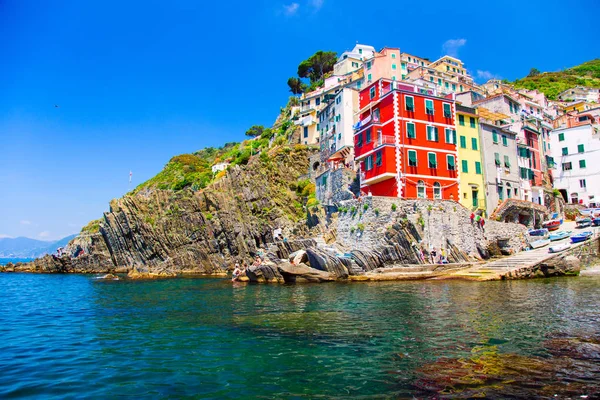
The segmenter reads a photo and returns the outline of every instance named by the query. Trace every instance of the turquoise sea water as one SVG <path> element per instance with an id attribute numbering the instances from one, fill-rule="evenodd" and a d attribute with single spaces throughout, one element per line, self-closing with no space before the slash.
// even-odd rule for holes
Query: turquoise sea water
<path id="1" fill-rule="evenodd" d="M 72 275 L 0 274 L 0 398 L 40 397 L 45 398 L 110 398 L 122 396 L 133 398 L 180 397 L 213 398 L 379 398 L 430 397 L 442 394 L 436 369 L 457 358 L 469 359 L 482 352 L 514 356 L 557 365 L 559 359 L 544 342 L 553 337 L 587 337 L 600 335 L 600 277 L 588 277 L 489 283 L 459 282 L 414 282 L 302 285 L 295 286 L 231 284 L 229 280 L 200 278 L 153 281 L 99 281 L 90 276 Z M 504 392 L 487 391 L 487 396 L 529 398 L 544 388 L 530 383 L 513 384 Z M 599 368 L 583 363 L 583 385 L 600 378 Z M 548 379 L 550 385 L 572 377 L 550 373 L 534 380 Z"/>

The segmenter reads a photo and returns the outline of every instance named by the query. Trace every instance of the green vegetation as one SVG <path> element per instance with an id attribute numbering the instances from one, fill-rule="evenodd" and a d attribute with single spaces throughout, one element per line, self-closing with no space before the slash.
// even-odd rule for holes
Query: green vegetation
<path id="1" fill-rule="evenodd" d="M 305 92 L 314 90 L 318 87 L 323 85 L 324 80 L 327 75 L 333 71 L 334 64 L 337 62 L 337 53 L 332 51 L 318 51 L 310 57 L 299 64 L 297 72 L 298 77 L 292 77 L 288 79 L 287 83 L 290 89 L 293 94 L 300 94 Z M 302 78 L 308 78 L 310 82 L 310 86 L 307 86 L 302 80 Z"/>
<path id="2" fill-rule="evenodd" d="M 394 202 L 391 206 L 392 211 L 396 212 L 395 211 L 397 210 L 397 206 Z"/>
<path id="3" fill-rule="evenodd" d="M 366 211 L 367 211 L 369 207 L 369 205 L 368 204 L 364 204 L 363 208 L 365 212 Z"/>
<path id="4" fill-rule="evenodd" d="M 103 221 L 100 219 L 96 219 L 98 220 L 93 220 L 91 221 L 85 226 L 81 229 L 81 233 L 84 234 L 90 234 L 99 233 L 100 229 L 100 223 Z"/>
<path id="5" fill-rule="evenodd" d="M 530 90 L 536 89 L 545 94 L 550 100 L 556 100 L 559 93 L 567 89 L 577 86 L 583 86 L 600 88 L 600 59 L 595 59 L 577 66 L 558 72 L 548 72 L 540 73 L 538 69 L 533 68 L 527 77 L 517 80 L 513 83 L 516 88 L 522 88 Z"/>
<path id="6" fill-rule="evenodd" d="M 377 208 L 375 209 L 374 210 L 374 211 L 377 217 L 378 215 L 379 217 L 380 212 L 381 211 Z"/>
<path id="7" fill-rule="evenodd" d="M 360 223 L 357 224 L 357 229 L 361 232 L 362 232 L 366 229 L 365 228 L 364 224 Z"/>
<path id="8" fill-rule="evenodd" d="M 206 220 L 210 221 L 213 219 L 213 215 L 210 212 L 207 212 L 203 213 L 203 214 Z"/>

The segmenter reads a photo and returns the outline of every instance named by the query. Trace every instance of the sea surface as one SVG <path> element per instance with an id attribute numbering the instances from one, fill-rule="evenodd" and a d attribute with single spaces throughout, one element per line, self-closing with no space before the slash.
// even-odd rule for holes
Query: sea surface
<path id="1" fill-rule="evenodd" d="M 598 398 L 600 392 L 600 276 L 486 283 L 453 281 L 288 285 L 233 284 L 227 279 L 192 278 L 151 281 L 105 281 L 82 275 L 6 274 L 0 274 L 0 398 L 185 398 L 446 398 L 485 396 L 489 398 Z"/>

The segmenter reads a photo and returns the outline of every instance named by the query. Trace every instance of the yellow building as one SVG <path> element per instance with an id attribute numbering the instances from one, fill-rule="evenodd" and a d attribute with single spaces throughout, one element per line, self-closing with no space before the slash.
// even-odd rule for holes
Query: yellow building
<path id="1" fill-rule="evenodd" d="M 476 109 L 463 106 L 456 104 L 456 117 L 455 121 L 458 140 L 459 177 L 460 203 L 471 210 L 481 210 L 485 213 L 486 209 L 485 186 L 481 147 L 479 132 L 479 119 Z"/>

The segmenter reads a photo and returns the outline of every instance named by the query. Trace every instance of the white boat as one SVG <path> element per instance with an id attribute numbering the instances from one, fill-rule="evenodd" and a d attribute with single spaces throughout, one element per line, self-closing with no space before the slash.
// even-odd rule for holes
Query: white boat
<path id="1" fill-rule="evenodd" d="M 571 244 L 567 242 L 565 242 L 560 244 L 554 245 L 549 248 L 549 252 L 552 253 L 556 253 L 569 249 L 571 246 Z"/>
<path id="2" fill-rule="evenodd" d="M 533 249 L 535 249 L 543 247 L 549 244 L 551 240 L 547 239 L 539 239 L 541 240 L 537 240 L 530 243 L 530 247 Z"/>

